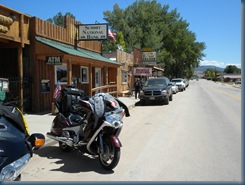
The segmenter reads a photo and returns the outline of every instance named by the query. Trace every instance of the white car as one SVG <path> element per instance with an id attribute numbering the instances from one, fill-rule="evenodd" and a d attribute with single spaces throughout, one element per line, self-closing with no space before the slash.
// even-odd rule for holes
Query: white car
<path id="1" fill-rule="evenodd" d="M 179 91 L 184 91 L 186 87 L 186 85 L 183 78 L 175 78 L 171 80 L 172 84 L 174 81 L 174 84 L 175 82 L 178 87 Z"/>
<path id="2" fill-rule="evenodd" d="M 179 93 L 177 92 L 179 91 L 178 87 L 175 82 L 171 82 L 172 84 L 172 90 L 173 94 Z"/>

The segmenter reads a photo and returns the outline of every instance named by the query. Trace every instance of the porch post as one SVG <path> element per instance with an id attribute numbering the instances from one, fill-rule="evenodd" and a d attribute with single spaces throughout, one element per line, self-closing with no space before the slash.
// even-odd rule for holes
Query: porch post
<path id="1" fill-rule="evenodd" d="M 67 82 L 69 86 L 72 85 L 72 70 L 71 59 L 68 59 L 67 62 Z"/>
<path id="2" fill-rule="evenodd" d="M 19 92 L 18 94 L 20 102 L 18 103 L 19 107 L 19 108 L 23 113 L 23 66 L 22 51 L 22 46 L 21 42 L 18 46 L 18 62 L 19 76 L 20 80 L 19 87 Z"/>
<path id="3" fill-rule="evenodd" d="M 92 96 L 92 87 L 93 89 L 92 82 L 93 82 L 92 77 L 92 72 L 93 74 L 92 69 L 92 65 L 90 62 L 89 67 L 89 96 Z"/>

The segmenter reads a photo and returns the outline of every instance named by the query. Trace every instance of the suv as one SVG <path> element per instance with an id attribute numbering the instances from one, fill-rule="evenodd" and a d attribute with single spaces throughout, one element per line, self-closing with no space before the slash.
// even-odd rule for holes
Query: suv
<path id="1" fill-rule="evenodd" d="M 179 91 L 184 91 L 186 87 L 185 80 L 182 78 L 175 78 L 171 80 L 171 82 L 175 82 L 178 87 Z"/>
<path id="2" fill-rule="evenodd" d="M 141 91 L 140 92 L 139 99 L 140 97 L 140 104 L 143 105 L 148 101 L 159 102 L 160 102 L 163 104 L 168 104 L 170 103 L 168 102 L 173 100 L 172 85 L 170 81 L 167 77 L 161 77 L 159 78 L 152 78 L 147 80 L 144 85 Z"/>

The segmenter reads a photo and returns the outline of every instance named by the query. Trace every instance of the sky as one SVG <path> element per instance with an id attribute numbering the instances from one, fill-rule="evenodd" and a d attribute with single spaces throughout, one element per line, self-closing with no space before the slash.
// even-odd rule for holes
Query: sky
<path id="1" fill-rule="evenodd" d="M 228 65 L 235 65 L 240 68 L 241 66 L 241 0 L 156 0 L 163 5 L 168 4 L 169 6 L 169 11 L 170 11 L 176 8 L 181 17 L 189 23 L 189 30 L 196 34 L 196 42 L 203 42 L 206 44 L 206 48 L 203 52 L 206 56 L 202 58 L 200 65 L 212 65 L 224 68 Z M 0 0 L 0 4 L 12 9 L 31 16 L 35 16 L 44 20 L 54 17 L 60 11 L 63 15 L 68 12 L 72 13 L 76 18 L 76 20 L 84 24 L 94 24 L 96 21 L 100 23 L 107 23 L 103 18 L 103 12 L 108 10 L 113 11 L 113 5 L 118 4 L 121 9 L 124 9 L 133 4 L 137 0 L 56 0 Z"/>

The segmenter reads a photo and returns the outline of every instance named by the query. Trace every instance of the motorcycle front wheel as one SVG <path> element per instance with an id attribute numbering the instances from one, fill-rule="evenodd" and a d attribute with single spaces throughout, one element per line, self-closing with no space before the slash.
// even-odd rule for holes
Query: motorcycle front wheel
<path id="1" fill-rule="evenodd" d="M 111 170 L 116 167 L 120 159 L 120 148 L 114 146 L 113 142 L 111 142 L 108 141 L 103 144 L 104 153 L 102 154 L 101 152 L 99 155 L 99 159 L 101 164 L 103 168 L 107 170 Z"/>

